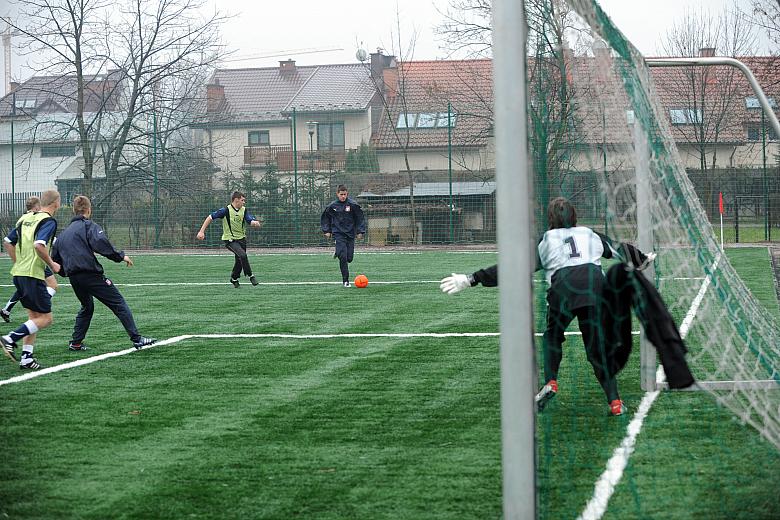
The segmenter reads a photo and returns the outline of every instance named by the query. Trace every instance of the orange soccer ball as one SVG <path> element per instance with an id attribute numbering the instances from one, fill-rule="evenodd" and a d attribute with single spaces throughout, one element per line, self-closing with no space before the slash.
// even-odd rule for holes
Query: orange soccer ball
<path id="1" fill-rule="evenodd" d="M 365 275 L 361 274 L 357 276 L 356 276 L 354 280 L 354 285 L 358 288 L 363 288 L 367 287 L 368 283 L 368 279 Z"/>

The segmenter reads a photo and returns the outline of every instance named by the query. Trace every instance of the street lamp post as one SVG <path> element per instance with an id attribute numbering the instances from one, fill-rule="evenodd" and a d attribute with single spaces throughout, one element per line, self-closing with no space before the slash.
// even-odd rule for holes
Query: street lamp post
<path id="1" fill-rule="evenodd" d="M 309 189 L 310 197 L 314 196 L 313 195 L 314 164 L 313 147 L 313 136 L 316 130 L 317 126 L 317 122 L 313 121 L 307 121 L 306 125 L 309 137 L 309 152 L 310 168 Z"/>
<path id="2" fill-rule="evenodd" d="M 314 169 L 313 146 L 313 136 L 316 130 L 317 123 L 313 121 L 308 121 L 306 124 L 309 137 L 309 146 L 310 156 L 309 154 L 310 162 L 310 170 L 313 174 Z"/>

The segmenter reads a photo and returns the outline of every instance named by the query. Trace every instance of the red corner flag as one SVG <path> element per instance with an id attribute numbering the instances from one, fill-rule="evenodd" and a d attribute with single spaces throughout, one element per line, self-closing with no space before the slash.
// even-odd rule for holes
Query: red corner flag
<path id="1" fill-rule="evenodd" d="M 719 211 L 722 216 L 724 213 L 723 197 L 722 192 L 719 192 Z"/>

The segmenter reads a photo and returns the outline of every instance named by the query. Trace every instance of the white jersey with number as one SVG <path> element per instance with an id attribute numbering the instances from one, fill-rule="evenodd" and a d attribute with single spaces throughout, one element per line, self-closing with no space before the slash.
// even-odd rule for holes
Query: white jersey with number
<path id="1" fill-rule="evenodd" d="M 578 227 L 552 229 L 545 232 L 538 246 L 539 259 L 545 272 L 547 282 L 551 285 L 553 276 L 559 269 L 588 264 L 602 265 L 600 259 L 604 253 L 605 244 L 600 236 L 587 227 L 577 226 Z"/>

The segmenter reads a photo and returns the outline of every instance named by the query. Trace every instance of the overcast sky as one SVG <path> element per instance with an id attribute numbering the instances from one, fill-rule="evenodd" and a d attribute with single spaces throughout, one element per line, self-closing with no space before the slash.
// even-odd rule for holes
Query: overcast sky
<path id="1" fill-rule="evenodd" d="M 448 4 L 446 0 L 209 0 L 211 6 L 233 16 L 223 27 L 223 38 L 233 52 L 231 59 L 221 65 L 227 68 L 273 66 L 283 59 L 294 59 L 301 65 L 332 63 L 354 63 L 356 50 L 360 45 L 370 53 L 381 47 L 389 53 L 399 54 L 399 44 L 405 59 L 423 60 L 446 57 L 436 38 L 435 29 L 442 21 L 442 14 Z M 705 5 L 710 12 L 719 12 L 733 4 L 733 0 L 601 0 L 602 7 L 634 45 L 645 55 L 659 55 L 658 42 L 675 21 L 690 11 L 697 13 Z M 25 80 L 33 72 L 24 66 L 23 59 L 15 53 L 11 58 L 13 80 Z M 21 41 L 13 41 L 12 50 L 17 51 Z M 750 0 L 737 0 L 745 9 Z M 0 15 L 7 15 L 7 7 L 0 7 Z M 5 80 L 0 85 L 0 93 L 5 94 Z M 413 48 L 413 56 L 408 55 Z"/>

